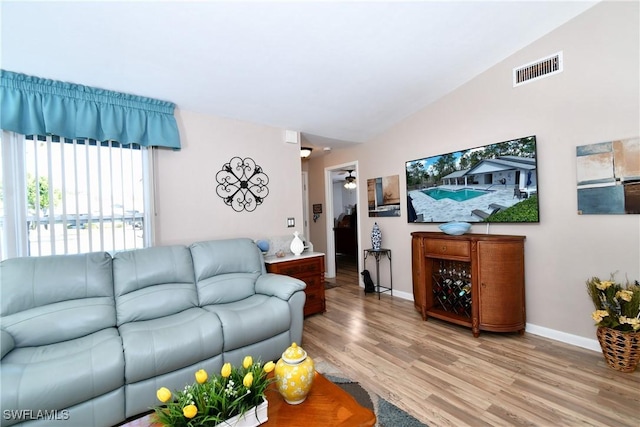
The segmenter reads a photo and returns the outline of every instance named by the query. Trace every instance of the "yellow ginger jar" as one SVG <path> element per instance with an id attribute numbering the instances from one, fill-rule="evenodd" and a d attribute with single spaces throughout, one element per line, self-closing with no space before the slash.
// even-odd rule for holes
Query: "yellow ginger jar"
<path id="1" fill-rule="evenodd" d="M 308 357 L 306 352 L 294 342 L 291 346 L 284 351 L 280 360 L 276 363 L 275 370 L 275 377 L 278 390 L 286 402 L 293 405 L 302 403 L 306 398 L 311 388 L 315 374 L 314 363 L 312 359 Z"/>

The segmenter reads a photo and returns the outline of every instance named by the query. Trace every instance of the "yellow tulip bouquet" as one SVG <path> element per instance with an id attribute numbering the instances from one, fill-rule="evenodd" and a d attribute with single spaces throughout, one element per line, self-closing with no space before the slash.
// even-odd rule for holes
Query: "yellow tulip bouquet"
<path id="1" fill-rule="evenodd" d="M 200 368 L 195 374 L 196 382 L 173 394 L 164 386 L 157 391 L 157 397 L 164 405 L 154 407 L 156 421 L 165 426 L 182 427 L 210 426 L 224 421 L 237 415 L 244 415 L 248 410 L 261 404 L 264 399 L 265 390 L 272 380 L 266 376 L 275 368 L 275 364 L 271 361 L 263 365 L 259 361 L 254 363 L 251 356 L 246 356 L 243 361 L 242 367 L 235 367 L 228 363 L 224 364 L 219 375 L 210 378 L 206 371 Z"/>
<path id="2" fill-rule="evenodd" d="M 640 331 L 640 287 L 637 281 L 632 285 L 628 280 L 625 286 L 615 282 L 612 274 L 610 281 L 603 281 L 596 277 L 593 277 L 586 282 L 588 293 L 592 300 L 596 309 L 591 315 L 597 326 L 610 328 L 624 332 Z"/>

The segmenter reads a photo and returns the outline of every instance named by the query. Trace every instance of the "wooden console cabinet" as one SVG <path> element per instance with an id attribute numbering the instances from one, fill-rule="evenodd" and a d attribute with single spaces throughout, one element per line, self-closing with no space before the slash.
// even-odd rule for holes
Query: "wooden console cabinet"
<path id="1" fill-rule="evenodd" d="M 304 308 L 304 316 L 326 311 L 325 297 L 324 276 L 325 269 L 324 262 L 324 253 L 304 253 L 299 256 L 286 256 L 282 258 L 270 257 L 265 258 L 267 272 L 281 274 L 297 278 L 305 282 L 307 286 L 305 290 L 306 300 Z"/>
<path id="2" fill-rule="evenodd" d="M 515 332 L 524 333 L 526 319 L 525 306 L 524 263 L 524 236 L 469 234 L 454 236 L 436 232 L 413 232 L 412 237 L 412 264 L 414 303 L 416 309 L 421 313 L 423 320 L 433 317 L 472 328 L 473 335 L 477 337 L 481 330 L 500 332 Z"/>

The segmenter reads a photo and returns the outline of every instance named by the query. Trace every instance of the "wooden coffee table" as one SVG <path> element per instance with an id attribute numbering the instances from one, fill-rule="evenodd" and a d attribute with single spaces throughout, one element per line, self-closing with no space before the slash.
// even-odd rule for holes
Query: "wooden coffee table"
<path id="1" fill-rule="evenodd" d="M 268 421 L 260 427 L 271 427 L 275 426 L 286 427 L 365 427 L 374 426 L 376 422 L 375 414 L 370 410 L 359 405 L 353 397 L 337 385 L 333 383 L 320 374 L 316 372 L 311 390 L 305 401 L 297 405 L 291 405 L 285 402 L 272 382 L 266 392 L 266 397 L 269 403 L 268 408 Z M 155 427 L 160 425 L 152 422 L 150 414 L 120 426 L 122 427 Z"/>
<path id="2" fill-rule="evenodd" d="M 316 372 L 311 390 L 305 401 L 297 405 L 291 405 L 285 402 L 273 384 L 267 389 L 266 396 L 269 403 L 268 412 L 268 421 L 260 426 L 272 427 L 271 426 L 311 427 L 315 426 L 322 427 L 374 426 L 376 422 L 375 414 L 370 410 L 359 405 L 351 395 L 335 384 Z"/>

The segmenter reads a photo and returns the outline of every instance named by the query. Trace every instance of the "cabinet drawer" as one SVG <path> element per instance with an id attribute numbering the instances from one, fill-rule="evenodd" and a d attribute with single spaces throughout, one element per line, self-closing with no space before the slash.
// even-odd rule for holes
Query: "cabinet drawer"
<path id="1" fill-rule="evenodd" d="M 307 260 L 300 260 L 293 263 L 288 263 L 278 266 L 277 270 L 281 274 L 292 276 L 297 276 L 301 274 L 310 273 L 320 273 L 319 261 L 315 259 L 311 259 Z"/>
<path id="2" fill-rule="evenodd" d="M 307 286 L 305 290 L 306 293 L 323 293 L 324 287 L 324 282 L 319 279 L 316 274 L 316 276 L 305 277 L 301 279 L 305 282 Z"/>
<path id="3" fill-rule="evenodd" d="M 325 310 L 325 303 L 324 294 L 319 292 L 306 292 L 306 300 L 304 308 L 304 315 L 307 315 L 324 312 Z"/>
<path id="4" fill-rule="evenodd" d="M 465 241 L 445 240 L 439 239 L 425 240 L 425 250 L 426 256 L 433 256 L 437 257 L 448 256 L 470 258 L 470 241 Z"/>
<path id="5" fill-rule="evenodd" d="M 304 308 L 304 315 L 306 316 L 317 313 L 321 313 L 325 311 L 324 276 L 324 256 L 315 256 L 307 258 L 285 260 L 278 262 L 267 263 L 266 268 L 268 272 L 290 276 L 304 281 L 307 285 L 305 290 L 306 300 Z"/>

